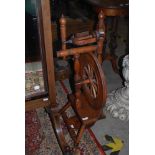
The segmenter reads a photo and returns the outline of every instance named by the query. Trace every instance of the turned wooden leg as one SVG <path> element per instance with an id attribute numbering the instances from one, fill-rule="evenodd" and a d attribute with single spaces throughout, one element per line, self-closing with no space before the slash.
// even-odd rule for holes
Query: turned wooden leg
<path id="1" fill-rule="evenodd" d="M 75 144 L 77 147 L 82 137 L 83 133 L 85 129 L 85 125 L 83 123 L 82 125 L 78 132 Z"/>
<path id="2" fill-rule="evenodd" d="M 98 16 L 98 20 L 99 20 L 97 27 L 98 30 L 100 34 L 100 36 L 97 42 L 98 47 L 97 52 L 97 57 L 99 61 L 100 64 L 102 64 L 103 60 L 103 49 L 104 45 L 102 44 L 104 44 L 105 36 L 105 23 L 104 19 L 105 21 L 105 16 L 103 12 L 104 11 L 101 11 Z"/>

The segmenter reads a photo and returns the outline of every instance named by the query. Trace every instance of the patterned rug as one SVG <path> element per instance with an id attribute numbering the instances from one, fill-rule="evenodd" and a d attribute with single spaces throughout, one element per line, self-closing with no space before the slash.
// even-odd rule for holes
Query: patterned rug
<path id="1" fill-rule="evenodd" d="M 42 108 L 40 108 L 35 111 L 26 112 L 26 155 L 62 155 L 62 153 L 53 130 L 51 122 L 49 117 L 45 110 Z M 91 129 L 87 129 L 89 130 L 85 130 L 85 132 L 79 145 L 78 152 L 79 153 L 74 153 L 72 154 L 87 155 L 105 155 L 103 149 L 97 140 Z M 63 106 L 66 103 L 67 99 L 67 93 L 71 93 L 71 89 L 70 89 L 68 80 L 64 80 L 63 82 L 56 81 L 56 90 L 57 94 L 56 98 L 57 102 L 58 103 Z M 68 132 L 64 132 L 67 136 L 67 142 L 72 143 L 70 136 L 68 136 Z"/>
<path id="2" fill-rule="evenodd" d="M 41 64 L 41 62 L 37 61 L 39 62 L 26 63 L 25 68 L 26 68 L 25 75 L 25 94 L 26 96 L 31 95 L 32 95 L 43 92 L 45 91 L 44 86 L 43 78 L 43 74 Z"/>

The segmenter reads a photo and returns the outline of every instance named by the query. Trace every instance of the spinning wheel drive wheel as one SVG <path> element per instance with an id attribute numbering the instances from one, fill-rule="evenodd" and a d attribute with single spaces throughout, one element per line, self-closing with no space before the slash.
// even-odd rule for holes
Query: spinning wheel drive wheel
<path id="1" fill-rule="evenodd" d="M 71 137 L 75 143 L 75 145 L 79 143 L 82 137 L 85 128 L 87 128 L 91 126 L 101 117 L 103 110 L 103 108 L 106 102 L 106 84 L 105 77 L 100 64 L 99 64 L 98 60 L 93 54 L 89 53 L 84 53 L 82 54 L 81 54 L 78 60 L 80 65 L 79 68 L 79 74 L 80 80 L 75 82 L 75 86 L 78 86 L 80 90 L 80 94 L 78 97 L 78 99 L 80 106 L 77 106 L 77 96 L 73 94 L 74 95 L 69 95 L 68 102 L 59 112 L 52 113 L 52 120 L 57 138 L 59 142 L 61 148 L 64 153 L 68 151 L 69 152 L 70 147 L 68 143 L 67 142 L 65 135 L 63 131 L 62 123 L 62 119 L 65 124 Z M 71 106 L 75 113 L 75 116 L 69 117 L 67 116 L 66 111 Z"/>
<path id="2" fill-rule="evenodd" d="M 99 63 L 97 58 L 92 54 L 85 53 L 80 56 L 80 72 L 82 80 L 87 80 L 88 82 L 82 86 L 82 91 L 87 98 L 88 101 L 91 107 L 97 109 L 101 108 L 104 106 L 106 99 L 106 82 L 104 74 L 100 64 Z"/>

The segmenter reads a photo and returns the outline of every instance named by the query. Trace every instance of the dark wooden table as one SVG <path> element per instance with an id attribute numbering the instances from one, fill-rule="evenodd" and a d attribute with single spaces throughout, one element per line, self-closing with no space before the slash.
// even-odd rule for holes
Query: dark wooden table
<path id="1" fill-rule="evenodd" d="M 117 27 L 118 17 L 121 16 L 128 16 L 129 12 L 129 0 L 84 0 L 87 1 L 93 7 L 96 13 L 98 13 L 102 10 L 105 16 L 107 17 L 111 17 L 113 18 L 112 25 L 112 30 L 110 36 L 110 40 L 109 45 L 110 51 L 105 53 L 103 60 L 107 60 L 111 61 L 113 69 L 116 72 L 118 72 L 117 63 L 117 56 L 115 54 L 115 50 L 117 47 L 116 36 L 117 38 L 116 32 L 117 34 Z"/>

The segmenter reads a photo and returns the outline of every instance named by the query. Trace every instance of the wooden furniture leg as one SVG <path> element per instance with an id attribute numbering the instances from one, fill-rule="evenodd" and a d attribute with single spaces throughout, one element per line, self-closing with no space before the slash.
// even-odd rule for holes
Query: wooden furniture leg
<path id="1" fill-rule="evenodd" d="M 77 147 L 82 137 L 83 133 L 85 129 L 85 124 L 82 124 L 78 132 L 75 144 Z"/>
<path id="2" fill-rule="evenodd" d="M 110 53 L 107 54 L 107 59 L 111 61 L 113 69 L 116 73 L 118 73 L 117 62 L 117 56 L 115 55 L 115 51 L 117 47 L 117 39 L 116 41 L 117 37 L 117 29 L 118 21 L 118 17 L 111 17 L 113 18 L 112 25 L 112 31 L 110 35 L 110 42 L 109 43 Z"/>
<path id="3" fill-rule="evenodd" d="M 57 113 L 62 114 L 64 112 L 70 107 L 71 103 L 69 102 L 67 103 L 63 106 L 63 108 Z"/>
<path id="4" fill-rule="evenodd" d="M 99 22 L 97 26 L 98 26 L 98 32 L 100 33 L 104 32 L 104 36 L 103 33 L 101 37 L 99 37 L 98 43 L 97 41 L 98 48 L 97 53 L 97 57 L 99 61 L 100 64 L 102 64 L 103 60 L 103 56 L 102 51 L 103 53 L 102 49 L 103 51 L 103 46 L 105 45 L 103 45 L 105 38 L 105 28 L 104 19 L 105 17 L 102 11 L 101 11 L 98 16 L 98 18 Z"/>

